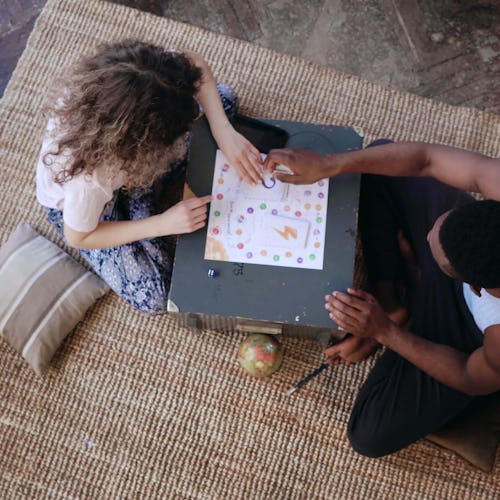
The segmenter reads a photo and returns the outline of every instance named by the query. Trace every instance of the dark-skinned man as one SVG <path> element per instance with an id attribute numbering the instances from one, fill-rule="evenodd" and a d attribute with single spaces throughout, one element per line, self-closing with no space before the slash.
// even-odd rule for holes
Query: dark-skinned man
<path id="1" fill-rule="evenodd" d="M 367 456 L 377 457 L 394 452 L 440 428 L 458 414 L 476 398 L 500 391 L 500 160 L 460 149 L 423 143 L 394 143 L 380 139 L 362 151 L 327 155 L 296 149 L 271 150 L 264 165 L 278 180 L 295 184 L 309 184 L 325 178 L 352 173 L 362 173 L 360 200 L 359 224 L 368 276 L 369 292 L 355 289 L 333 291 L 325 297 L 325 307 L 332 320 L 350 334 L 343 341 L 325 350 L 330 363 L 349 363 L 365 359 L 380 343 L 387 348 L 360 389 L 348 424 L 348 435 L 354 449 Z M 292 169 L 293 175 L 275 171 L 278 164 Z M 478 202 L 466 192 L 479 192 L 485 199 Z"/>

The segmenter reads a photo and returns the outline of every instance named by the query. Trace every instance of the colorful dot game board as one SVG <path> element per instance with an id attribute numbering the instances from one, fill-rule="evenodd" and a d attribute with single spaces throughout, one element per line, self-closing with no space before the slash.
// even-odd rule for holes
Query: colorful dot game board
<path id="1" fill-rule="evenodd" d="M 237 172 L 221 151 L 217 149 L 212 189 L 213 199 L 210 210 L 205 251 L 205 259 L 308 269 L 322 269 L 323 265 L 328 199 L 329 181 L 322 180 L 312 185 L 301 186 L 282 183 L 275 179 L 265 170 L 262 182 L 256 186 L 247 183 L 240 179 Z"/>

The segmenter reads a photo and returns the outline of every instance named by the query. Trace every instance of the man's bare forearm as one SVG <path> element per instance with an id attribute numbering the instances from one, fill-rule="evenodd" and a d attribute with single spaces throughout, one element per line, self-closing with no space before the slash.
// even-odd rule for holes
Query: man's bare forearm
<path id="1" fill-rule="evenodd" d="M 496 187 L 500 181 L 500 163 L 498 159 L 493 159 L 480 154 L 455 148 L 418 142 L 404 142 L 387 144 L 347 153 L 328 155 L 324 157 L 326 166 L 333 176 L 342 173 L 368 173 L 391 176 L 426 177 L 432 177 L 446 184 L 465 190 L 481 192 L 486 196 L 496 199 L 500 196 L 500 188 L 491 188 L 492 184 Z"/>
<path id="2" fill-rule="evenodd" d="M 500 200 L 500 158 L 491 158 L 477 153 L 450 147 L 419 142 L 401 142 L 385 144 L 351 152 L 323 155 L 304 149 L 290 148 L 271 150 L 264 163 L 266 169 L 273 173 L 280 181 L 296 184 L 311 184 L 322 178 L 333 177 L 345 173 L 359 173 L 411 177 L 430 177 L 459 189 L 478 192 L 488 199 Z M 285 165 L 291 169 L 292 173 L 284 173 L 277 170 L 278 165 Z"/>
<path id="3" fill-rule="evenodd" d="M 363 149 L 358 151 L 326 155 L 325 159 L 333 170 L 337 170 L 341 173 L 369 173 L 392 176 L 423 176 L 426 168 L 429 162 L 428 150 L 427 145 L 420 143 L 392 143 Z"/>
<path id="4" fill-rule="evenodd" d="M 495 384 L 490 388 L 488 383 L 479 384 L 469 373 L 468 366 L 469 355 L 446 345 L 435 343 L 415 335 L 394 325 L 382 334 L 377 337 L 378 341 L 404 358 L 440 382 L 458 391 L 472 395 L 487 394 L 494 391 L 498 388 Z"/>

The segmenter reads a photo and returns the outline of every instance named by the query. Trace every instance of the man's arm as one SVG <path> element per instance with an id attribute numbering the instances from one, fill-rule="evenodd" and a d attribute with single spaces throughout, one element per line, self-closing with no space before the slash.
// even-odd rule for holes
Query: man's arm
<path id="1" fill-rule="evenodd" d="M 293 170 L 294 176 L 276 172 L 275 176 L 282 181 L 296 184 L 311 183 L 323 178 L 336 176 L 345 173 L 367 173 L 392 176 L 431 177 L 457 188 L 481 193 L 486 198 L 500 200 L 500 159 L 495 159 L 476 153 L 456 148 L 424 143 L 401 142 L 382 145 L 352 152 L 324 155 L 322 156 L 309 151 L 293 149 L 271 150 L 264 165 L 272 172 L 282 163 Z"/>
<path id="2" fill-rule="evenodd" d="M 500 389 L 500 324 L 490 327 L 490 332 L 485 333 L 485 344 L 468 355 L 451 347 L 426 340 L 398 327 L 389 329 L 377 336 L 377 340 L 387 347 L 396 352 L 416 366 L 444 384 L 470 395 L 490 394 Z"/>
<path id="3" fill-rule="evenodd" d="M 339 326 L 359 337 L 372 338 L 394 351 L 431 376 L 442 383 L 459 391 L 472 395 L 488 394 L 500 390 L 500 325 L 493 325 L 486 329 L 483 347 L 479 348 L 469 355 L 451 347 L 433 342 L 413 334 L 392 323 L 373 296 L 365 292 L 350 289 L 348 294 L 337 292 L 327 298 L 326 308 L 330 311 L 330 316 Z"/>

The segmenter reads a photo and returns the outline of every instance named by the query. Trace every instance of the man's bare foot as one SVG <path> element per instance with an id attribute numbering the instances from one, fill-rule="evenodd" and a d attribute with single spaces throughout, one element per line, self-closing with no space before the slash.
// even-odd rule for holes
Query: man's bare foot
<path id="1" fill-rule="evenodd" d="M 374 339 L 351 336 L 347 336 L 347 337 L 325 350 L 328 360 L 332 364 L 346 364 L 355 363 L 363 360 L 373 353 L 379 345 Z"/>

